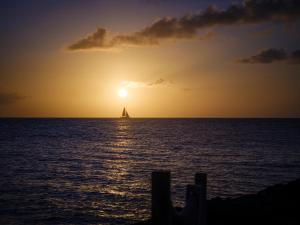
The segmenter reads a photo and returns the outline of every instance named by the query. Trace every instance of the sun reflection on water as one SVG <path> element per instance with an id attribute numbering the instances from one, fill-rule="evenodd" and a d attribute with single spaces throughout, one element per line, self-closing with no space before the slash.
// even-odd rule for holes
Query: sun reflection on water
<path id="1" fill-rule="evenodd" d="M 105 179 L 109 183 L 103 187 L 102 191 L 110 195 L 123 199 L 119 205 L 111 204 L 107 206 L 104 210 L 99 211 L 99 215 L 104 217 L 109 216 L 115 218 L 121 218 L 132 219 L 137 220 L 139 216 L 137 216 L 134 208 L 137 206 L 132 205 L 133 199 L 137 198 L 136 190 L 144 185 L 137 180 L 133 180 L 133 177 L 131 177 L 134 161 L 131 157 L 131 152 L 135 144 L 135 140 L 131 124 L 129 120 L 115 120 L 115 129 L 113 134 L 114 138 L 113 137 L 114 142 L 112 143 L 114 147 L 110 149 L 110 155 L 113 156 L 104 160 L 104 165 L 106 165 L 105 174 Z M 118 215 L 114 214 L 115 210 L 121 213 Z"/>

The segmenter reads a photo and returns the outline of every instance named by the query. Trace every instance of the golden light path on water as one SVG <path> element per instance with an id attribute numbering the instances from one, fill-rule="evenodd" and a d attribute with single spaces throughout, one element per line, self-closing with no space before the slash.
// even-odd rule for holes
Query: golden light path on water
<path id="1" fill-rule="evenodd" d="M 124 120 L 118 120 L 116 123 L 116 140 L 114 144 L 114 147 L 110 153 L 114 156 L 113 159 L 107 159 L 105 164 L 108 165 L 106 177 L 107 180 L 112 181 L 113 184 L 108 187 L 104 187 L 103 191 L 108 193 L 114 195 L 127 198 L 134 198 L 138 197 L 135 193 L 142 187 L 150 185 L 139 180 L 128 180 L 128 177 L 130 177 L 130 169 L 134 160 L 127 156 L 128 151 L 132 151 L 131 146 L 135 146 L 134 139 L 130 137 L 132 127 L 128 121 Z M 100 216 L 117 218 L 136 219 L 139 217 L 143 220 L 144 216 L 150 211 L 146 210 L 140 212 L 140 216 L 137 215 L 135 210 L 132 210 L 132 206 L 128 202 L 123 205 L 118 205 L 114 204 L 108 205 L 107 210 L 100 211 L 98 215 Z M 118 215 L 111 213 L 116 211 L 123 211 L 123 213 Z M 123 187 L 125 179 L 128 186 Z M 126 94 L 127 97 L 127 91 Z"/>

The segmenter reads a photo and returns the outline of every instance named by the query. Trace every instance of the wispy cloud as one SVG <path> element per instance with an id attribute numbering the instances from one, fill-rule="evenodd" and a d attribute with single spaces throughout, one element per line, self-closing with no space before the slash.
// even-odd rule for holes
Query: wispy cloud
<path id="1" fill-rule="evenodd" d="M 137 81 L 123 81 L 121 84 L 122 87 L 126 88 L 130 88 L 134 89 L 139 88 L 143 88 L 147 86 L 146 83 Z"/>
<path id="2" fill-rule="evenodd" d="M 148 83 L 147 86 L 151 86 L 162 85 L 171 84 L 172 82 L 161 78 L 155 81 L 156 82 Z"/>
<path id="3" fill-rule="evenodd" d="M 4 106 L 16 103 L 16 102 L 25 98 L 25 96 L 22 96 L 16 93 L 6 93 L 2 92 L 1 94 L 0 92 L 0 106 Z"/>
<path id="4" fill-rule="evenodd" d="M 119 34 L 112 36 L 109 39 L 107 30 L 103 28 L 99 28 L 93 33 L 80 39 L 67 48 L 72 51 L 77 50 L 97 49 L 102 50 L 126 45 L 127 46 L 157 45 L 166 40 L 175 39 L 175 40 L 196 38 L 198 30 L 214 26 L 224 26 L 240 24 L 247 24 L 262 23 L 274 21 L 294 21 L 300 18 L 300 0 L 248 0 L 240 4 L 231 5 L 226 10 L 220 10 L 213 6 L 210 6 L 202 12 L 193 14 L 186 15 L 180 18 L 172 17 L 165 17 L 155 21 L 151 24 L 136 32 L 127 35 Z"/>
<path id="5" fill-rule="evenodd" d="M 239 59 L 238 62 L 248 64 L 254 64 L 258 63 L 269 64 L 274 62 L 283 61 L 289 64 L 300 64 L 300 50 L 293 51 L 293 52 L 289 54 L 285 49 L 280 49 L 273 48 L 269 49 L 263 50 L 257 54 L 247 58 Z"/>
<path id="6" fill-rule="evenodd" d="M 166 80 L 162 78 L 159 78 L 153 82 L 149 82 L 131 81 L 123 81 L 121 84 L 122 87 L 126 88 L 130 88 L 134 89 L 139 88 L 148 88 L 158 86 L 165 85 L 169 85 L 173 83 L 172 81 Z"/>

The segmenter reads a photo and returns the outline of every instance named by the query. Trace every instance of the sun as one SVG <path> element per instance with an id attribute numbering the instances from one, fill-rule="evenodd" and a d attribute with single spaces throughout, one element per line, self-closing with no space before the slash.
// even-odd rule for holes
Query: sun
<path id="1" fill-rule="evenodd" d="M 120 89 L 118 92 L 119 97 L 124 98 L 126 98 L 128 94 L 127 90 L 123 89 Z"/>

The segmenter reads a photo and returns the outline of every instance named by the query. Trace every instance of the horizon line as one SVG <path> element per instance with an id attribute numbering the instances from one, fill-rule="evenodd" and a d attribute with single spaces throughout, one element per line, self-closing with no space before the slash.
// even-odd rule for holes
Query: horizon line
<path id="1" fill-rule="evenodd" d="M 275 117 L 259 116 L 255 117 L 241 116 L 234 117 L 232 116 L 225 117 L 214 116 L 210 117 L 130 117 L 129 120 L 136 119 L 300 119 L 300 116 L 284 117 Z M 16 116 L 1 117 L 0 115 L 0 119 L 120 119 L 120 117 L 71 117 L 73 116 L 67 117 L 69 116 L 63 117 L 65 116 L 59 117 L 52 116 L 46 117 L 36 117 L 26 116 L 24 117 L 20 116 L 14 117 Z"/>

